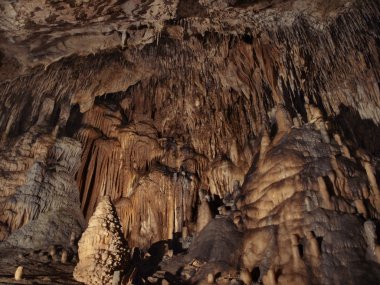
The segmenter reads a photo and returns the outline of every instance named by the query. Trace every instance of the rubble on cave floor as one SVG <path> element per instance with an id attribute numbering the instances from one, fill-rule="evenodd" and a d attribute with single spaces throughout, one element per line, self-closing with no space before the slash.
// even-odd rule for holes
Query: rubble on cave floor
<path id="1" fill-rule="evenodd" d="M 0 261 L 0 284 L 29 284 L 52 285 L 56 284 L 79 285 L 80 283 L 74 280 L 73 276 L 73 272 L 76 262 L 75 256 L 74 252 L 69 252 L 67 262 L 62 263 L 61 259 L 63 250 L 62 246 L 52 246 L 50 248 L 28 250 L 13 247 L 2 244 L 0 247 L 1 256 Z M 22 280 L 15 281 L 14 276 L 17 266 L 23 266 L 23 273 Z"/>

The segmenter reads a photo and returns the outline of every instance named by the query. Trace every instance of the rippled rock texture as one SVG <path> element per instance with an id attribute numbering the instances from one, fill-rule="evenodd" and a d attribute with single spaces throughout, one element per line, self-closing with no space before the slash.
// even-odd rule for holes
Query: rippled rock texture
<path id="1" fill-rule="evenodd" d="M 380 121 L 380 3 L 376 0 L 356 0 L 313 1 L 309 0 L 257 1 L 182 0 L 122 1 L 3 1 L 0 5 L 0 181 L 0 238 L 3 249 L 43 250 L 58 244 L 73 254 L 72 265 L 76 262 L 76 243 L 102 198 L 108 195 L 116 209 L 128 245 L 143 250 L 165 242 L 166 259 L 160 265 L 172 278 L 142 269 L 152 257 L 136 256 L 136 250 L 130 250 L 131 259 L 121 279 L 160 282 L 165 279 L 170 282 L 261 282 L 267 284 L 377 284 L 380 279 L 379 219 Z M 223 255 L 224 247 L 229 247 L 230 260 Z M 184 251 L 178 251 L 176 245 L 180 240 Z M 211 244 L 216 244 L 208 254 L 205 250 Z"/>

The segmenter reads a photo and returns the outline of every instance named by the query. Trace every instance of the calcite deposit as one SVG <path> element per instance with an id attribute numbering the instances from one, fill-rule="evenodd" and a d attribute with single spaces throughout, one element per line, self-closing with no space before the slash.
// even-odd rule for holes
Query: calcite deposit
<path id="1" fill-rule="evenodd" d="M 176 284 L 189 283 L 212 284 L 379 284 L 380 278 L 380 0 L 150 0 L 105 1 L 95 0 L 5 0 L 0 2 L 0 250 L 0 283 L 12 284 L 17 266 L 23 267 L 23 281 L 39 284 L 75 284 L 73 277 L 88 284 Z"/>
<path id="2" fill-rule="evenodd" d="M 108 196 L 104 196 L 99 203 L 93 215 L 89 221 L 88 226 L 78 243 L 79 248 L 78 253 L 79 261 L 74 270 L 74 278 L 78 281 L 82 282 L 86 284 L 113 285 L 112 280 L 116 271 L 121 271 L 126 264 L 127 258 L 127 243 L 124 239 L 119 221 L 114 207 Z"/>

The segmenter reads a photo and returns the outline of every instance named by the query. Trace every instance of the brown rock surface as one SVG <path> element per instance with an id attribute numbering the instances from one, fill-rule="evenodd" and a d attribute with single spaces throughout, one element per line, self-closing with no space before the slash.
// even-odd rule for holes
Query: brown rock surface
<path id="1" fill-rule="evenodd" d="M 305 125 L 300 128 L 292 128 L 290 132 L 279 141 L 270 144 L 262 161 L 254 171 L 248 175 L 243 186 L 244 197 L 240 205 L 246 227 L 242 260 L 245 267 L 250 270 L 258 266 L 263 277 L 269 269 L 274 271 L 277 284 L 312 284 L 317 283 L 336 284 L 347 267 L 357 269 L 350 272 L 350 284 L 374 284 L 379 276 L 379 268 L 370 261 L 363 261 L 367 250 L 365 230 L 363 226 L 364 217 L 375 220 L 380 217 L 376 205 L 377 201 L 375 189 L 368 189 L 368 179 L 362 166 L 357 161 L 344 158 L 335 144 L 325 144 L 321 134 L 310 125 Z M 366 272 L 365 277 L 359 272 Z M 354 238 L 347 239 L 348 235 Z"/>
<path id="2" fill-rule="evenodd" d="M 77 241 L 91 217 L 97 217 L 96 208 L 103 196 L 109 196 L 114 205 L 128 244 L 134 248 L 130 263 L 122 266 L 124 283 L 149 282 L 177 283 L 192 282 L 228 284 L 241 281 L 270 284 L 378 284 L 380 279 L 379 250 L 380 180 L 380 2 L 376 0 L 251 0 L 185 0 L 73 1 L 7 0 L 0 3 L 0 248 L 6 255 L 0 262 L 0 278 L 12 277 L 17 266 L 23 266 L 27 283 L 48 284 L 76 283 L 66 275 L 71 274 L 76 258 Z M 79 260 L 98 268 L 99 275 L 107 266 L 81 251 L 80 246 Z M 11 252 L 28 252 L 28 258 L 13 258 Z M 52 248 L 52 254 L 31 257 L 29 251 L 49 252 Z M 67 252 L 67 263 L 59 265 L 63 252 Z M 81 240 L 92 238 L 90 226 Z M 37 271 L 39 262 L 44 262 L 48 269 Z M 55 275 L 49 280 L 42 280 L 49 270 Z M 102 241 L 90 242 L 95 252 Z"/>

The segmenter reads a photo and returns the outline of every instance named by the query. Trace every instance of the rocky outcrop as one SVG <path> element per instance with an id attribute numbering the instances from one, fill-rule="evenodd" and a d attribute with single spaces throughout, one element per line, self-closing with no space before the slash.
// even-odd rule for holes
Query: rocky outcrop
<path id="1" fill-rule="evenodd" d="M 372 174 L 368 175 L 364 165 L 366 156 L 359 150 L 348 157 L 345 149 L 333 138 L 330 127 L 322 133 L 318 120 L 303 123 L 295 127 L 288 124 L 291 120 L 283 120 L 289 115 L 280 105 L 275 112 L 277 121 L 272 139 L 263 134 L 260 150 L 256 155 L 251 169 L 247 174 L 236 204 L 236 209 L 230 208 L 229 213 L 223 217 L 219 215 L 200 232 L 191 245 L 188 254 L 180 261 L 175 262 L 182 264 L 182 282 L 205 283 L 209 276 L 213 276 L 217 284 L 224 284 L 225 280 L 237 280 L 267 284 L 375 284 L 380 277 L 376 223 L 379 219 L 377 183 L 370 184 Z M 171 267 L 169 262 L 164 262 L 162 267 L 170 272 L 175 272 L 181 266 Z M 311 106 L 317 114 L 318 110 L 315 106 Z M 239 263 L 238 270 L 232 266 Z M 349 280 L 340 277 L 350 276 Z M 196 259 L 198 264 L 194 265 Z"/>
<path id="2" fill-rule="evenodd" d="M 240 201 L 239 206 L 246 228 L 242 261 L 245 268 L 251 271 L 255 268 L 260 268 L 259 280 L 263 280 L 264 284 L 273 284 L 266 279 L 271 278 L 278 284 L 347 284 L 374 284 L 380 275 L 379 265 L 363 258 L 366 254 L 368 245 L 374 250 L 374 245 L 366 243 L 369 222 L 365 222 L 366 219 L 379 220 L 378 202 L 378 190 L 372 186 L 364 168 L 361 156 L 345 156 L 338 143 L 333 140 L 327 142 L 320 130 L 318 122 L 314 121 L 301 126 L 287 129 L 284 134 L 279 131 L 268 146 L 251 173 L 247 175 L 243 188 L 244 198 Z M 340 279 L 342 275 L 350 275 L 350 281 Z M 354 237 L 347 241 L 346 236 Z M 356 270 L 346 270 L 353 267 Z M 365 270 L 366 276 L 361 275 Z"/>
<path id="3" fill-rule="evenodd" d="M 74 177 L 80 163 L 81 145 L 76 141 L 69 138 L 56 138 L 49 134 L 44 135 L 38 134 L 28 134 L 16 141 L 14 146 L 9 148 L 2 152 L 2 176 L 3 194 L 1 202 L 1 216 L 2 229 L 1 233 L 2 239 L 13 246 L 32 248 L 46 248 L 52 244 L 69 245 L 70 233 L 75 232 L 79 236 L 85 225 L 84 219 L 79 207 L 79 197 L 78 190 Z"/>
<path id="4" fill-rule="evenodd" d="M 82 236 L 78 243 L 79 249 L 78 248 L 79 261 L 74 270 L 74 278 L 78 281 L 88 284 L 97 284 L 102 285 L 109 284 L 113 284 L 112 281 L 115 271 L 121 270 L 126 266 L 127 250 L 127 244 L 122 234 L 120 223 L 115 210 L 109 197 L 107 196 L 102 198 L 89 222 L 88 227 Z"/>

